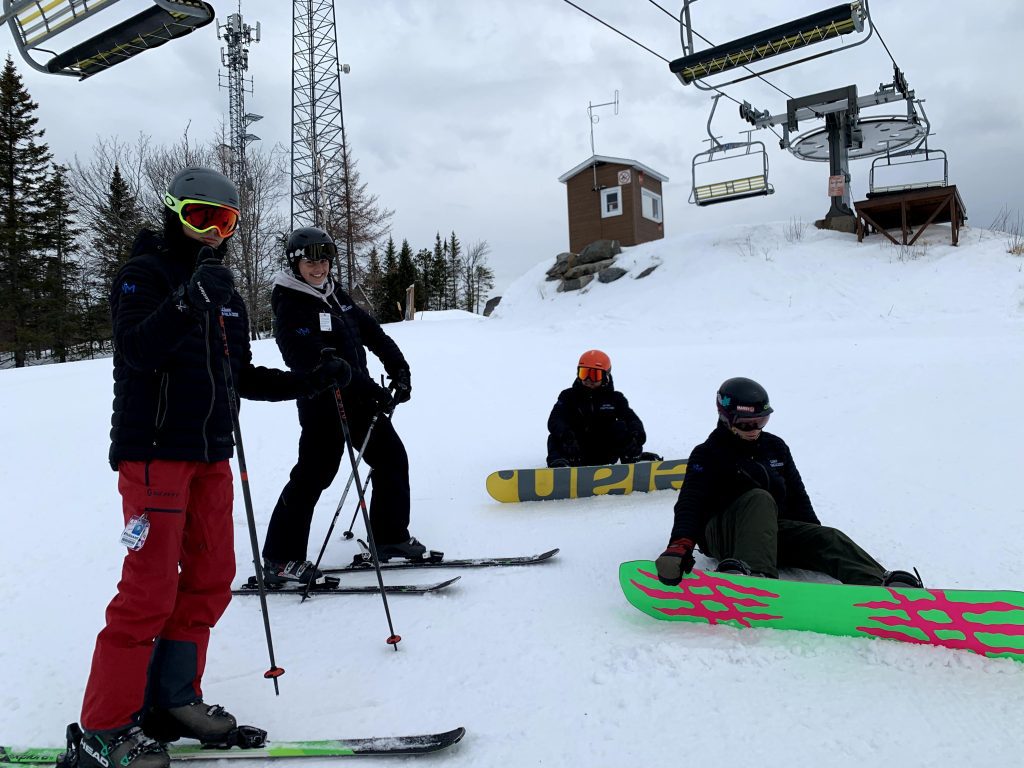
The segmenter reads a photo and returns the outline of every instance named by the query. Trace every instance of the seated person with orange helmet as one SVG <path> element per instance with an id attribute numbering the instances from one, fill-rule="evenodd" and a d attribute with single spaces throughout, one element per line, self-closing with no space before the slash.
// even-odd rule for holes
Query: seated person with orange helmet
<path id="1" fill-rule="evenodd" d="M 587 350 L 579 359 L 576 378 L 572 386 L 561 392 L 548 419 L 547 463 L 549 467 L 581 466 L 655 460 L 661 460 L 658 455 L 642 452 L 646 436 L 642 422 L 630 407 L 625 396 L 615 390 L 612 379 L 610 358 L 601 350 Z"/>

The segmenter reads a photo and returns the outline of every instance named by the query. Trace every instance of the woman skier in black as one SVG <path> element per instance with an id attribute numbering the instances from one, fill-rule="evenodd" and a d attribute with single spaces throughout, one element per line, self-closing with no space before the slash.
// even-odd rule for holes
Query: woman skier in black
<path id="1" fill-rule="evenodd" d="M 276 340 L 286 364 L 294 371 L 309 371 L 321 362 L 325 354 L 338 356 L 352 367 L 352 381 L 341 393 L 355 453 L 363 444 L 374 416 L 379 414 L 362 457 L 372 470 L 371 528 L 380 559 L 420 559 L 426 555 L 426 548 L 409 534 L 410 501 L 408 456 L 388 416 L 396 403 L 408 402 L 411 394 L 410 368 L 399 348 L 375 320 L 338 287 L 329 273 L 337 252 L 334 241 L 323 229 L 305 226 L 290 233 L 286 252 L 290 267 L 277 275 L 272 293 Z M 263 549 L 265 578 L 268 584 L 292 581 L 317 583 L 322 577 L 307 559 L 308 541 L 314 506 L 337 473 L 345 447 L 339 411 L 333 390 L 297 404 L 301 430 L 297 461 L 273 511 Z M 394 395 L 372 380 L 367 369 L 366 348 L 379 357 L 391 379 Z"/>

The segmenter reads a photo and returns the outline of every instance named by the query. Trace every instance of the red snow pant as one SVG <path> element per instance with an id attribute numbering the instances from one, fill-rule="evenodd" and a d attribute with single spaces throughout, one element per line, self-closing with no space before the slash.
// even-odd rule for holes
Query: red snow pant
<path id="1" fill-rule="evenodd" d="M 235 571 L 232 516 L 233 486 L 229 462 L 156 461 L 119 463 L 119 484 L 125 523 L 134 515 L 146 515 L 151 527 L 142 549 L 126 553 L 117 593 L 106 609 L 106 627 L 98 634 L 83 705 L 80 725 L 90 731 L 118 729 L 135 723 L 147 706 L 169 707 L 185 705 L 202 698 L 201 684 L 210 632 L 227 607 Z"/>

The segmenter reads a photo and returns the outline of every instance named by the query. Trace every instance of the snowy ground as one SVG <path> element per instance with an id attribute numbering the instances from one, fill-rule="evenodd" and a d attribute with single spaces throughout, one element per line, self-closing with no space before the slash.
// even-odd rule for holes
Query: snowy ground
<path id="1" fill-rule="evenodd" d="M 766 385 L 776 410 L 770 429 L 789 441 L 821 520 L 846 530 L 888 567 L 919 567 L 929 586 L 1024 589 L 1024 504 L 1018 489 L 1024 454 L 1016 422 L 1024 362 L 1024 260 L 1007 254 L 1004 235 L 964 229 L 959 249 L 948 246 L 948 229 L 933 229 L 925 246 L 899 250 L 876 236 L 859 245 L 849 236 L 778 224 L 692 234 L 630 249 L 619 261 L 633 265 L 625 279 L 574 294 L 556 294 L 540 263 L 509 290 L 494 318 L 447 313 L 387 328 L 412 362 L 414 397 L 394 417 L 411 455 L 415 535 L 452 557 L 534 553 L 561 546 L 559 558 L 542 567 L 462 571 L 462 582 L 440 595 L 390 599 L 401 650 L 393 653 L 379 597 L 274 598 L 270 606 L 278 661 L 286 670 L 278 699 L 260 673 L 268 666 L 257 599 L 236 598 L 214 634 L 205 684 L 206 696 L 281 739 L 380 735 L 468 727 L 466 740 L 444 756 L 421 761 L 454 766 L 743 764 L 762 766 L 1019 765 L 1018 731 L 1024 700 L 1024 665 L 941 649 L 806 634 L 654 622 L 626 604 L 616 582 L 620 561 L 658 555 L 668 537 L 674 493 L 504 506 L 486 496 L 483 478 L 493 469 L 542 465 L 547 413 L 583 350 L 596 346 L 611 354 L 617 385 L 647 424 L 650 448 L 670 458 L 684 457 L 714 427 L 713 393 L 723 379 L 742 374 Z M 95 634 L 116 583 L 122 554 L 116 476 L 106 465 L 111 383 L 109 360 L 0 372 L 5 429 L 0 458 L 4 534 L 1 539 L 0 744 L 59 744 L 66 722 L 77 718 Z M 292 404 L 245 403 L 242 424 L 260 534 L 295 457 L 298 429 Z M 347 477 L 344 471 L 319 505 L 312 540 L 321 542 Z M 236 503 L 236 547 L 240 566 L 251 560 L 240 491 Z M 348 562 L 356 547 L 336 537 L 327 550 L 331 563 Z M 444 572 L 399 571 L 390 581 L 432 581 Z M 271 340 L 255 346 L 258 363 L 280 363 Z M 643 281 L 632 278 L 652 262 L 661 266 Z"/>

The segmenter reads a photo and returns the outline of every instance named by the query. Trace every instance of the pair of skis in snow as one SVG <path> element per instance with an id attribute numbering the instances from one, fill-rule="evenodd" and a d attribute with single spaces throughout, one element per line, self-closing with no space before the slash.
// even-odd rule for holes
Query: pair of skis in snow
<path id="1" fill-rule="evenodd" d="M 379 564 L 382 570 L 434 568 L 471 568 L 521 566 L 543 563 L 554 557 L 560 550 L 556 548 L 539 554 L 527 556 L 454 559 L 426 559 L 418 561 L 390 561 Z M 368 562 L 360 562 L 345 566 L 320 568 L 328 579 L 327 584 L 311 587 L 310 595 L 377 594 L 381 589 L 376 585 L 342 585 L 337 577 L 346 574 L 373 572 L 373 566 Z M 440 591 L 457 582 L 462 577 L 456 576 L 446 580 L 423 584 L 399 584 L 385 585 L 385 591 L 389 594 L 425 594 Z M 265 594 L 304 594 L 305 584 L 288 584 L 278 587 L 268 586 Z M 231 590 L 234 595 L 259 595 L 255 577 L 251 577 L 243 587 Z"/>

